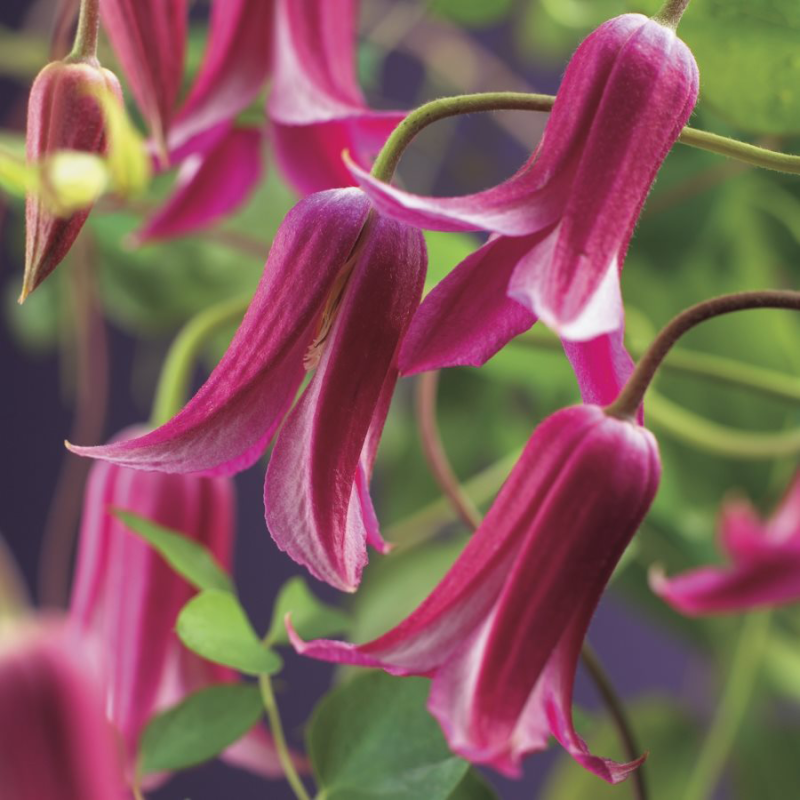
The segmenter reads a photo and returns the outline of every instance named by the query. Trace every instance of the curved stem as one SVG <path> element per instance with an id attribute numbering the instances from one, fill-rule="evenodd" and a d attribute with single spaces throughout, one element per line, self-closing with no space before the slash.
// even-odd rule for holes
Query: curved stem
<path id="1" fill-rule="evenodd" d="M 550 111 L 555 101 L 554 96 L 514 92 L 493 92 L 446 97 L 431 101 L 410 112 L 391 134 L 373 165 L 372 175 L 383 182 L 390 182 L 403 152 L 417 134 L 430 124 L 448 117 L 477 112 L 506 110 Z"/>
<path id="2" fill-rule="evenodd" d="M 420 427 L 431 432 L 438 445 L 435 460 L 431 458 L 427 446 L 425 450 L 429 465 L 445 496 L 457 514 L 474 530 L 478 528 L 482 520 L 480 513 L 473 507 L 472 513 L 465 515 L 461 501 L 466 497 L 458 483 L 443 447 L 438 432 L 436 417 L 436 398 L 438 386 L 438 373 L 434 372 L 426 384 L 421 384 L 420 393 L 425 395 L 418 403 L 418 418 Z M 617 728 L 627 756 L 632 761 L 637 759 L 640 754 L 624 710 L 624 706 L 588 643 L 584 640 L 581 656 L 604 701 Z M 640 766 L 633 782 L 635 800 L 647 800 L 647 792 L 643 774 Z M 427 437 L 423 433 L 423 442 Z"/>
<path id="3" fill-rule="evenodd" d="M 373 176 L 384 182 L 390 182 L 404 150 L 418 133 L 430 124 L 445 118 L 469 113 L 506 110 L 521 110 L 547 112 L 551 110 L 556 100 L 555 96 L 514 92 L 493 92 L 441 98 L 427 103 L 410 112 L 392 133 L 375 161 L 372 171 Z M 793 174 L 800 174 L 800 156 L 777 152 L 716 134 L 686 126 L 678 137 L 678 142 L 734 159 L 752 166 Z"/>
<path id="4" fill-rule="evenodd" d="M 690 0 L 666 0 L 660 11 L 652 19 L 665 26 L 676 30 L 682 16 L 689 4 Z"/>
<path id="5" fill-rule="evenodd" d="M 446 455 L 436 422 L 436 402 L 438 390 L 439 371 L 423 373 L 418 379 L 417 388 L 416 410 L 418 427 L 425 457 L 432 472 L 443 493 L 447 497 L 456 513 L 470 529 L 476 529 L 481 521 L 481 514 L 470 499 L 463 491 Z"/>
<path id="6" fill-rule="evenodd" d="M 71 61 L 97 61 L 97 44 L 100 19 L 99 0 L 81 0 L 80 12 L 74 47 L 67 59 Z"/>
<path id="7" fill-rule="evenodd" d="M 718 456 L 752 461 L 796 457 L 800 452 L 800 429 L 775 433 L 757 433 L 733 429 L 704 418 L 672 402 L 652 389 L 648 394 L 646 410 L 649 423 L 655 428 L 661 428 L 673 437 L 693 447 Z"/>
<path id="8" fill-rule="evenodd" d="M 769 637 L 770 612 L 751 614 L 745 617 L 724 690 L 714 720 L 703 745 L 683 796 L 685 800 L 704 800 L 712 796 L 726 764 L 729 753 L 745 714 Z"/>
<path id="9" fill-rule="evenodd" d="M 739 311 L 760 308 L 777 308 L 800 310 L 800 292 L 764 290 L 725 295 L 702 302 L 685 310 L 663 328 L 638 364 L 619 396 L 606 410 L 609 414 L 623 418 L 633 418 L 656 372 L 667 354 L 681 336 L 699 324 L 715 317 Z"/>
<path id="10" fill-rule="evenodd" d="M 236 322 L 241 319 L 249 304 L 252 296 L 248 295 L 225 301 L 198 314 L 187 323 L 179 333 L 171 346 L 164 362 L 155 395 L 151 417 L 151 422 L 154 427 L 158 427 L 173 417 L 183 407 L 188 393 L 192 372 L 200 353 L 210 337 L 225 326 Z"/>
<path id="11" fill-rule="evenodd" d="M 627 760 L 634 761 L 640 757 L 642 751 L 637 742 L 623 705 L 595 652 L 588 642 L 584 641 L 581 653 L 583 663 L 599 692 L 616 726 Z M 647 800 L 648 794 L 643 771 L 645 765 L 641 765 L 633 772 L 632 783 L 636 800 Z"/>
<path id="12" fill-rule="evenodd" d="M 298 800 L 310 800 L 310 797 L 295 768 L 286 740 L 278 708 L 273 691 L 270 676 L 262 673 L 259 677 L 259 686 L 279 759 L 284 770 L 286 778 Z"/>

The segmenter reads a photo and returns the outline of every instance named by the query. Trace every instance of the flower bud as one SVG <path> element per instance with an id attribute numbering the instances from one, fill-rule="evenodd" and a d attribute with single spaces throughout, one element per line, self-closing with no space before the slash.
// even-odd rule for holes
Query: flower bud
<path id="1" fill-rule="evenodd" d="M 116 754 L 112 730 L 104 718 L 100 699 L 95 696 L 90 676 L 78 661 L 74 639 L 69 636 L 60 622 L 51 619 L 45 623 L 27 624 L 5 631 L 0 641 L 0 747 L 0 784 L 3 800 L 106 800 L 123 797 L 124 785 Z"/>
<path id="2" fill-rule="evenodd" d="M 29 100 L 27 130 L 27 158 L 29 162 L 43 162 L 55 151 L 68 150 L 104 154 L 106 147 L 104 114 L 94 93 L 100 89 L 122 98 L 119 83 L 113 73 L 92 62 L 70 63 L 64 61 L 48 64 L 34 81 Z M 46 195 L 29 193 L 26 204 L 26 264 L 20 303 L 44 280 L 64 258 L 78 235 L 89 214 L 88 208 L 61 216 L 55 213 Z"/>

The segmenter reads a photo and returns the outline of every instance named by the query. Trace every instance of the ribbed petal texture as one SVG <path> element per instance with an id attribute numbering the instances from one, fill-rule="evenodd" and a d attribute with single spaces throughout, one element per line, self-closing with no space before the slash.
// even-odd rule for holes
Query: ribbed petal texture
<path id="1" fill-rule="evenodd" d="M 486 763 L 509 775 L 518 775 L 523 755 L 544 748 L 551 734 L 584 766 L 611 783 L 624 779 L 641 761 L 621 765 L 592 755 L 573 727 L 571 711 L 573 682 L 580 648 L 594 610 L 614 568 L 653 500 L 661 473 L 656 442 L 646 430 L 633 423 L 608 417 L 598 406 L 580 406 L 557 412 L 538 427 L 486 518 L 462 554 L 424 603 L 401 624 L 377 640 L 358 646 L 332 641 L 302 642 L 294 635 L 297 651 L 323 660 L 380 667 L 399 675 L 429 675 L 433 677 L 429 706 L 456 752 L 477 763 Z"/>

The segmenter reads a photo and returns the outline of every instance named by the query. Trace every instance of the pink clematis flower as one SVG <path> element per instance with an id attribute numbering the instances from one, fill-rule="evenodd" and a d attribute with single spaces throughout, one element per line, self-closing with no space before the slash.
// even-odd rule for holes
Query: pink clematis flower
<path id="1" fill-rule="evenodd" d="M 187 0 L 101 0 L 102 21 L 134 96 L 161 153 L 166 153 L 166 139 L 182 79 L 187 30 Z"/>
<path id="2" fill-rule="evenodd" d="M 273 452 L 265 486 L 266 520 L 277 545 L 319 578 L 343 590 L 354 591 L 366 560 L 366 542 L 385 550 L 367 488 L 378 441 L 397 376 L 396 360 L 399 345 L 421 297 L 426 263 L 424 241 L 419 231 L 374 213 L 364 193 L 354 188 L 329 191 L 309 196 L 288 213 L 274 240 L 258 290 L 225 356 L 187 406 L 169 422 L 144 436 L 96 448 L 71 447 L 74 452 L 140 469 L 174 472 L 234 473 L 253 464 L 285 420 Z M 295 407 L 291 406 L 308 370 L 315 374 Z"/>
<path id="3" fill-rule="evenodd" d="M 171 569 L 161 556 L 110 513 L 113 508 L 128 510 L 186 535 L 209 548 L 223 566 L 231 569 L 234 529 L 234 485 L 229 478 L 146 473 L 100 462 L 91 469 L 85 496 L 77 564 L 69 615 L 75 630 L 95 649 L 104 688 L 108 716 L 120 734 L 128 767 L 132 775 L 140 735 L 150 717 L 181 700 L 184 696 L 207 686 L 237 680 L 233 670 L 207 662 L 184 648 L 174 630 L 177 615 L 195 590 Z M 281 777 L 283 773 L 271 739 L 260 725 L 228 750 L 224 757 L 231 763 L 247 767 L 266 777 Z"/>
<path id="4" fill-rule="evenodd" d="M 367 108 L 357 80 L 354 65 L 354 49 L 357 26 L 357 0 L 276 0 L 274 68 L 273 83 L 268 103 L 268 111 L 272 124 L 272 137 L 276 158 L 281 169 L 298 191 L 305 194 L 355 183 L 341 159 L 342 150 L 348 150 L 359 164 L 367 166 L 370 157 L 377 153 L 393 129 L 405 116 L 403 112 L 378 112 Z"/>
<path id="5" fill-rule="evenodd" d="M 597 406 L 577 406 L 556 412 L 537 428 L 487 516 L 452 568 L 417 610 L 381 638 L 359 646 L 325 639 L 304 644 L 290 629 L 293 643 L 299 653 L 327 661 L 380 667 L 393 674 L 432 676 L 428 708 L 440 723 L 452 749 L 469 760 L 490 765 L 511 776 L 519 775 L 522 756 L 545 748 L 552 734 L 580 764 L 611 783 L 624 779 L 643 759 L 623 765 L 592 755 L 575 730 L 571 712 L 573 683 L 579 654 L 592 614 L 615 566 L 636 531 L 655 494 L 661 472 L 657 444 L 649 432 L 634 422 L 610 417 Z"/>
<path id="6" fill-rule="evenodd" d="M 195 136 L 231 120 L 257 98 L 264 87 L 271 68 L 273 41 L 274 0 L 214 0 L 211 7 L 208 41 L 202 64 L 188 96 L 176 115 L 170 130 L 169 141 L 171 149 L 183 147 Z"/>
<path id="7" fill-rule="evenodd" d="M 217 135 L 195 137 L 206 142 L 201 151 L 193 153 L 184 160 L 178 172 L 175 191 L 161 208 L 133 235 L 137 245 L 149 241 L 187 235 L 210 226 L 243 204 L 261 180 L 263 137 L 261 129 L 253 127 L 236 127 L 223 125 L 211 130 Z"/>
<path id="8" fill-rule="evenodd" d="M 81 658 L 74 638 L 61 620 L 52 618 L 37 622 L 23 622 L 11 628 L 4 628 L 0 637 L 0 745 L 0 784 L 4 800 L 111 800 L 125 797 L 125 784 L 117 756 L 113 732 L 104 717 L 100 698 L 96 695 L 91 676 Z"/>
<path id="9" fill-rule="evenodd" d="M 584 401 L 602 404 L 612 401 L 633 366 L 622 344 L 624 323 L 618 278 L 637 218 L 660 165 L 693 110 L 698 92 L 698 71 L 691 53 L 673 30 L 638 14 L 627 14 L 606 22 L 582 43 L 569 64 L 540 145 L 522 169 L 505 183 L 477 194 L 453 198 L 418 197 L 376 180 L 355 163 L 350 169 L 381 212 L 420 227 L 449 231 L 483 229 L 497 234 L 459 266 L 427 297 L 409 332 L 399 363 L 404 374 L 451 365 L 480 365 L 539 318 L 560 335 L 581 383 Z"/>
<path id="10" fill-rule="evenodd" d="M 723 505 L 719 529 L 721 546 L 730 556 L 732 564 L 729 568 L 715 567 L 698 568 L 667 579 L 659 569 L 652 570 L 650 581 L 653 591 L 679 612 L 692 616 L 737 612 L 800 601 L 800 474 L 798 474 L 779 508 L 767 521 L 762 521 L 753 507 L 745 500 L 732 500 Z"/>

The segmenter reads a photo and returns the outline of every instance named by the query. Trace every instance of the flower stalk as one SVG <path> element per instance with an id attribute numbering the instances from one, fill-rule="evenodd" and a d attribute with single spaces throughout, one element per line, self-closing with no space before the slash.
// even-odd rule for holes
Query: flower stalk
<path id="1" fill-rule="evenodd" d="M 516 110 L 547 112 L 551 110 L 555 101 L 555 96 L 517 92 L 493 92 L 461 95 L 433 100 L 410 112 L 389 138 L 374 163 L 371 174 L 380 181 L 387 182 L 391 181 L 403 152 L 417 135 L 427 126 L 446 118 L 471 113 Z M 800 156 L 779 152 L 692 127 L 687 125 L 676 140 L 682 144 L 730 158 L 755 167 L 790 174 L 800 174 Z M 687 6 L 689 0 L 682 0 Z"/>
<path id="2" fill-rule="evenodd" d="M 97 46 L 100 18 L 100 0 L 81 0 L 79 19 L 74 46 L 66 61 L 71 62 L 97 62 Z"/>
<path id="3" fill-rule="evenodd" d="M 607 413 L 620 418 L 634 418 L 648 388 L 663 360 L 678 340 L 687 332 L 699 324 L 715 317 L 739 311 L 760 308 L 777 308 L 800 310 L 800 292 L 776 290 L 764 290 L 723 295 L 692 306 L 675 317 L 658 335 L 639 363 L 617 399 L 606 408 Z"/>
<path id="4" fill-rule="evenodd" d="M 660 11 L 652 18 L 661 24 L 676 30 L 683 14 L 689 5 L 690 0 L 666 0 Z"/>
<path id="5" fill-rule="evenodd" d="M 259 678 L 259 687 L 280 762 L 284 769 L 286 778 L 298 800 L 311 800 L 309 795 L 297 772 L 287 744 L 279 711 L 273 690 L 269 674 L 261 674 Z"/>

